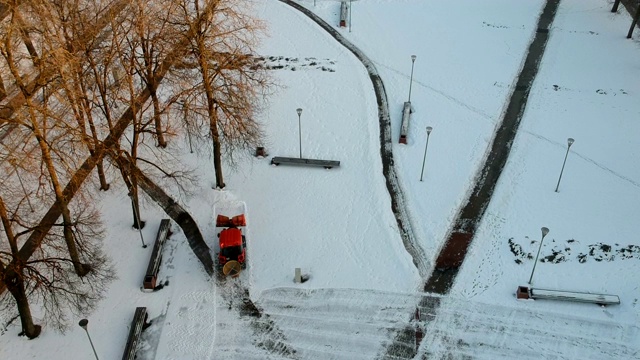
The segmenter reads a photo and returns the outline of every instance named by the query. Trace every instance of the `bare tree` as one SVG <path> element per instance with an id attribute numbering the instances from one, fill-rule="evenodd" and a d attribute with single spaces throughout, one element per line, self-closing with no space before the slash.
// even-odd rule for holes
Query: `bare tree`
<path id="1" fill-rule="evenodd" d="M 67 327 L 67 310 L 71 310 L 75 315 L 90 313 L 101 298 L 107 284 L 114 279 L 114 269 L 100 249 L 100 243 L 103 236 L 98 214 L 88 204 L 85 200 L 76 198 L 72 207 L 72 216 L 74 220 L 74 234 L 83 254 L 92 264 L 92 272 L 82 279 L 78 278 L 75 274 L 72 260 L 66 254 L 67 250 L 60 238 L 64 237 L 64 231 L 51 231 L 42 245 L 30 260 L 21 262 L 18 248 L 19 238 L 31 233 L 35 228 L 30 219 L 22 216 L 24 212 L 19 202 L 13 205 L 11 213 L 7 209 L 6 204 L 0 196 L 0 216 L 4 230 L 4 235 L 9 245 L 9 251 L 5 251 L 0 240 L 0 276 L 4 281 L 16 304 L 22 325 L 23 333 L 30 338 L 37 337 L 41 330 L 39 325 L 35 325 L 30 310 L 30 301 L 43 306 L 46 322 L 63 332 Z M 54 224 L 55 229 L 63 229 L 65 224 Z"/>
<path id="2" fill-rule="evenodd" d="M 132 31 L 136 41 L 129 42 L 132 46 L 128 49 L 131 53 L 133 69 L 142 83 L 150 91 L 153 110 L 153 126 L 158 146 L 164 148 L 168 145 L 164 135 L 161 116 L 167 104 L 162 105 L 158 95 L 159 85 L 155 80 L 155 76 L 163 56 L 167 50 L 173 47 L 175 42 L 176 29 L 169 21 L 176 7 L 172 0 L 158 0 L 151 3 L 145 1 L 137 0 L 131 5 L 135 12 L 132 21 Z"/>
<path id="3" fill-rule="evenodd" d="M 176 7 L 170 0 L 159 0 L 151 4 L 140 1 L 132 2 L 130 15 L 126 20 L 112 26 L 119 35 L 119 41 L 114 42 L 112 50 L 121 70 L 118 78 L 121 88 L 119 92 L 118 102 L 136 108 L 135 97 L 143 89 L 149 92 L 151 101 L 149 105 L 145 104 L 141 108 L 137 108 L 129 130 L 118 147 L 110 149 L 110 156 L 119 170 L 123 180 L 128 189 L 132 204 L 134 227 L 145 226 L 140 219 L 140 203 L 137 177 L 131 173 L 131 166 L 138 167 L 138 160 L 143 160 L 159 169 L 163 168 L 157 165 L 160 161 L 143 159 L 139 153 L 140 147 L 146 147 L 155 137 L 158 147 L 164 149 L 167 145 L 166 130 L 170 125 L 169 121 L 163 129 L 162 118 L 184 91 L 176 86 L 165 86 L 161 89 L 158 74 L 164 70 L 162 60 L 166 57 L 169 49 L 185 49 L 184 44 L 178 45 L 180 39 L 175 36 L 177 30 L 170 20 Z M 154 152 L 155 156 L 165 160 L 167 153 Z M 117 160 L 122 156 L 126 157 L 129 165 Z M 158 95 L 162 89 L 163 96 Z"/>
<path id="4" fill-rule="evenodd" d="M 25 285 L 23 267 L 21 262 L 15 262 L 12 271 L 19 275 L 8 281 L 4 281 L 5 285 L 15 300 L 18 309 L 23 331 L 28 338 L 32 339 L 38 336 L 41 331 L 41 326 L 34 324 L 28 299 Z M 3 257 L 13 259 L 18 257 L 18 248 L 16 236 L 13 231 L 10 218 L 8 214 L 2 197 L 0 197 L 0 218 L 2 222 L 6 238 L 10 248 L 9 254 L 0 252 Z M 7 267 L 10 262 L 0 258 L 0 277 L 4 280 L 4 276 L 7 272 Z"/>
<path id="5" fill-rule="evenodd" d="M 122 38 L 114 44 L 114 49 L 117 59 L 123 70 L 118 80 L 122 85 L 123 90 L 118 92 L 118 102 L 129 106 L 133 112 L 130 132 L 125 136 L 129 145 L 125 149 L 121 142 L 109 149 L 112 158 L 117 158 L 124 151 L 135 167 L 138 154 L 138 148 L 143 132 L 147 130 L 150 123 L 145 114 L 145 104 L 140 104 L 136 101 L 137 95 L 142 88 L 148 91 L 151 98 L 156 91 L 156 87 L 143 86 L 137 73 L 135 52 L 139 48 L 141 40 L 135 31 L 136 25 L 136 20 L 135 16 L 127 21 L 111 25 L 118 33 L 122 34 Z M 123 180 L 128 190 L 128 195 L 131 199 L 133 220 L 133 227 L 139 229 L 144 228 L 144 223 L 141 219 L 137 180 L 136 176 L 129 176 L 128 167 L 118 166 Z"/>
<path id="6" fill-rule="evenodd" d="M 166 170 L 162 157 L 172 123 L 167 115 L 177 98 L 186 99 L 182 110 L 190 115 L 188 131 L 204 128 L 212 140 L 217 184 L 223 188 L 222 157 L 233 160 L 234 154 L 257 143 L 261 135 L 259 125 L 254 118 L 269 82 L 265 72 L 253 65 L 252 47 L 260 25 L 241 11 L 240 4 L 218 0 L 158 0 L 151 4 L 121 0 L 109 2 L 87 0 L 75 2 L 28 0 L 0 5 L 0 16 L 9 16 L 0 25 L 0 54 L 6 65 L 4 76 L 10 96 L 0 109 L 0 122 L 14 125 L 27 148 L 23 158 L 11 164 L 17 176 L 10 179 L 13 194 L 4 185 L 0 188 L 1 214 L 4 232 L 0 234 L 0 280 L 7 286 L 17 303 L 25 335 L 35 337 L 40 330 L 30 316 L 29 301 L 43 305 L 49 320 L 63 330 L 67 308 L 80 312 L 90 311 L 111 276 L 110 266 L 100 249 L 101 227 L 80 186 L 97 166 L 101 189 L 109 187 L 101 163 L 107 153 L 119 170 L 131 196 L 135 224 L 139 227 L 138 174 L 154 173 L 180 185 L 191 179 L 185 172 Z M 172 86 L 161 86 L 161 82 L 177 62 L 182 68 L 170 78 L 186 83 L 188 91 Z M 37 205 L 52 204 L 43 216 L 44 208 L 30 206 L 30 199 L 37 199 Z M 34 181 L 25 187 L 18 176 L 25 173 Z M 154 139 L 158 142 L 150 158 L 145 158 Z M 126 6 L 136 11 L 120 12 Z"/>
<path id="7" fill-rule="evenodd" d="M 27 85 L 19 71 L 19 61 L 16 57 L 13 30 L 19 28 L 16 17 L 11 16 L 11 22 L 17 23 L 16 27 L 8 26 L 8 33 L 0 47 L 0 52 L 5 59 L 16 86 L 26 100 L 24 116 L 16 116 L 12 121 L 29 130 L 41 152 L 41 159 L 56 198 L 61 203 L 63 220 L 65 224 L 64 228 L 65 240 L 77 274 L 84 277 L 90 270 L 90 266 L 82 262 L 71 229 L 72 222 L 68 208 L 68 200 L 63 195 L 63 188 L 58 170 L 54 161 L 49 135 L 59 133 L 54 130 L 60 123 L 47 122 L 50 113 L 45 106 L 40 106 L 32 99 Z"/>
<path id="8" fill-rule="evenodd" d="M 68 20 L 60 22 L 59 30 L 61 39 L 62 47 L 69 50 L 73 57 L 67 57 L 65 64 L 59 64 L 58 68 L 60 93 L 65 98 L 60 100 L 66 104 L 65 113 L 71 113 L 77 124 L 76 132 L 81 143 L 87 147 L 89 153 L 93 154 L 99 143 L 99 137 L 93 112 L 94 108 L 91 98 L 90 90 L 99 80 L 91 76 L 95 70 L 96 64 L 90 56 L 95 48 L 103 52 L 98 42 L 104 39 L 100 37 L 95 38 L 91 41 L 78 41 L 89 30 L 84 27 L 91 23 L 90 17 L 94 16 L 91 10 L 79 8 L 79 2 L 53 2 L 53 10 L 58 18 Z M 108 190 L 109 186 L 106 179 L 102 161 L 97 163 L 97 172 L 101 190 Z M 51 47 L 61 46 L 55 40 Z"/>
<path id="9" fill-rule="evenodd" d="M 103 2 L 99 0 L 92 3 L 89 1 L 85 4 L 94 6 L 88 6 L 95 16 L 95 21 L 86 26 L 87 31 L 77 38 L 78 44 L 97 38 L 102 31 L 110 24 L 112 19 L 122 12 L 128 4 L 130 0 L 118 0 L 111 2 Z M 38 20 L 38 26 L 31 26 L 31 28 L 47 27 L 53 20 L 49 14 L 50 10 L 48 6 L 49 2 L 43 1 L 24 1 L 8 2 L 2 3 L 0 7 L 0 19 L 19 12 L 19 7 L 25 8 L 22 13 L 29 13 L 32 18 Z M 36 94 L 38 90 L 47 84 L 53 82 L 57 74 L 57 69 L 56 65 L 48 66 L 46 60 L 52 54 L 57 53 L 58 49 L 55 49 L 48 54 L 41 53 L 41 60 L 38 67 L 35 71 L 36 75 L 30 78 L 28 83 L 24 84 L 30 96 Z M 17 92 L 9 97 L 0 108 L 0 124 L 5 119 L 11 118 L 15 112 L 24 105 L 26 99 L 21 92 Z M 0 31 L 5 38 L 8 31 L 3 27 Z M 34 70 L 26 65 L 26 69 Z M 76 46 L 79 48 L 85 48 L 82 46 Z M 14 27 L 10 26 L 12 32 Z M 10 25 L 15 23 L 9 22 Z"/>
<path id="10" fill-rule="evenodd" d="M 190 76 L 194 81 L 194 86 L 187 109 L 191 111 L 192 117 L 205 116 L 209 134 L 213 149 L 213 159 L 216 176 L 216 187 L 225 188 L 222 165 L 223 155 L 232 162 L 235 151 L 250 148 L 259 144 L 262 136 L 259 124 L 254 118 L 271 83 L 266 71 L 261 67 L 253 66 L 253 50 L 258 34 L 262 29 L 262 24 L 243 12 L 238 3 L 218 0 L 174 0 L 179 3 L 180 17 L 174 21 L 182 25 L 182 34 L 188 41 L 191 66 L 182 65 L 184 77 Z"/>

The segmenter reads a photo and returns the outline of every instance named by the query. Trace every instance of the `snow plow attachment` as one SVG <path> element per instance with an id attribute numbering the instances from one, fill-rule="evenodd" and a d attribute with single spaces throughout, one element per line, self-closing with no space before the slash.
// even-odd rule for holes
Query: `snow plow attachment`
<path id="1" fill-rule="evenodd" d="M 245 216 L 244 214 L 240 214 L 235 216 L 231 218 L 228 217 L 223 215 L 217 215 L 216 222 L 216 227 L 235 227 L 246 226 L 246 221 Z"/>
<path id="2" fill-rule="evenodd" d="M 239 276 L 240 272 L 242 271 L 242 267 L 240 263 L 234 260 L 227 262 L 223 267 L 222 271 L 225 276 L 230 276 L 234 278 Z"/>

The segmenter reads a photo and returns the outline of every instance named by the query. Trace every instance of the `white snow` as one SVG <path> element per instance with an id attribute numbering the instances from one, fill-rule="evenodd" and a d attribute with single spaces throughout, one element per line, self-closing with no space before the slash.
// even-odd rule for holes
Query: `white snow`
<path id="1" fill-rule="evenodd" d="M 128 197 L 112 172 L 112 190 L 97 195 L 108 231 L 106 249 L 116 264 L 118 277 L 94 314 L 70 315 L 70 329 L 63 335 L 46 326 L 36 341 L 18 337 L 19 320 L 0 333 L 0 359 L 91 359 L 93 354 L 83 330 L 74 324 L 85 315 L 89 320 L 89 331 L 101 360 L 121 357 L 135 306 L 146 306 L 153 323 L 144 333 L 139 359 L 371 359 L 384 356 L 390 347 L 414 341 L 397 337 L 419 323 L 426 331 L 417 355 L 432 358 L 625 359 L 640 358 L 640 295 L 637 275 L 640 271 L 640 240 L 635 226 L 640 215 L 639 117 L 638 40 L 625 38 L 631 19 L 624 9 L 611 15 L 609 0 L 562 0 L 550 32 L 550 39 L 507 163 L 451 293 L 443 297 L 421 293 L 423 280 L 403 245 L 382 173 L 377 102 L 368 74 L 358 59 L 307 17 L 277 0 L 255 2 L 255 13 L 267 22 L 270 36 L 260 46 L 260 55 L 279 57 L 273 63 L 290 66 L 271 72 L 280 85 L 262 116 L 268 140 L 265 146 L 270 158 L 242 157 L 236 169 L 227 168 L 225 190 L 213 190 L 213 167 L 208 154 L 189 153 L 186 138 L 172 138 L 171 148 L 182 153 L 181 161 L 200 176 L 199 186 L 188 196 L 174 195 L 196 220 L 210 248 L 215 249 L 214 207 L 243 201 L 247 210 L 248 269 L 236 280 L 227 279 L 223 287 L 207 275 L 174 222 L 159 278 L 170 283 L 154 294 L 139 291 L 152 247 L 142 249 L 138 232 L 132 230 Z M 485 158 L 490 140 L 505 108 L 535 29 L 544 0 L 512 1 L 354 0 L 351 27 L 338 30 L 373 61 L 385 84 L 391 115 L 394 158 L 417 240 L 432 264 Z M 549 227 L 539 258 L 557 254 L 558 263 L 538 262 L 532 287 L 618 295 L 622 304 L 603 308 L 596 305 L 553 301 L 515 301 L 516 286 L 527 284 L 539 244 L 541 226 Z M 342 166 L 329 170 L 268 164 L 271 156 L 299 156 L 297 107 L 303 108 L 300 131 L 303 157 L 340 160 Z M 413 108 L 408 145 L 397 144 L 402 105 L 408 96 L 412 54 L 416 54 L 411 99 Z M 152 243 L 161 219 L 167 217 L 151 200 L 143 201 L 144 240 Z M 339 1 L 299 1 L 335 27 L 339 23 Z M 263 314 L 260 318 L 240 314 L 237 309 L 246 288 Z M 425 126 L 432 126 L 423 183 L 419 181 L 426 137 Z M 558 193 L 554 192 L 570 136 L 574 138 Z M 292 283 L 296 266 L 311 278 L 303 284 Z M 525 254 L 518 257 L 510 251 L 509 240 Z M 423 310 L 419 321 L 413 320 L 416 305 Z M 11 314 L 1 314 L 2 326 Z"/>

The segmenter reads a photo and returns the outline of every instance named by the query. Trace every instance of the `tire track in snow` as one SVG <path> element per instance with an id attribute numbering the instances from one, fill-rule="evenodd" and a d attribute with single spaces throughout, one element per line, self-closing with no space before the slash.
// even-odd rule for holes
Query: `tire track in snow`
<path id="1" fill-rule="evenodd" d="M 433 299 L 431 295 L 408 293 L 395 293 L 373 290 L 351 289 L 331 289 L 273 288 L 262 292 L 259 299 L 265 313 L 274 320 L 287 338 L 291 340 L 302 359 L 373 359 L 379 357 L 383 354 L 394 354 L 389 356 L 383 355 L 384 359 L 399 358 L 406 359 L 415 354 L 414 325 L 412 317 L 406 315 L 414 312 L 417 303 L 426 297 Z M 398 333 L 411 335 L 399 340 Z M 432 309 L 425 310 L 424 314 L 436 312 Z M 422 301 L 432 305 L 438 301 Z M 429 322 L 431 317 L 424 320 Z"/>
<path id="2" fill-rule="evenodd" d="M 446 359 L 480 359 L 489 360 L 509 358 L 528 359 L 633 359 L 640 353 L 640 328 L 631 321 L 620 323 L 615 320 L 595 320 L 566 313 L 554 313 L 524 304 L 514 307 L 471 302 L 463 298 L 442 297 L 423 293 L 401 293 L 356 289 L 304 289 L 286 287 L 262 291 L 258 300 L 263 307 L 263 313 L 275 321 L 286 337 L 292 341 L 301 359 Z M 418 326 L 422 329 L 425 337 L 419 349 L 415 350 L 415 330 Z M 416 302 L 420 311 L 419 319 L 405 316 L 414 311 Z M 580 306 L 592 307 L 597 311 L 597 307 L 588 304 Z"/>
<path id="3" fill-rule="evenodd" d="M 213 339 L 209 334 L 215 334 L 216 304 L 215 288 L 210 291 L 204 291 L 188 293 L 182 295 L 178 302 L 181 306 L 178 309 L 171 322 L 165 322 L 164 326 L 168 334 L 167 338 L 173 340 L 168 346 L 168 358 L 173 359 L 206 359 L 211 358 Z M 210 319 L 210 321 L 203 321 L 203 319 Z"/>
<path id="4" fill-rule="evenodd" d="M 437 318 L 426 326 L 424 344 L 418 353 L 419 358 L 440 359 L 447 358 L 467 358 L 492 360 L 499 358 L 540 359 L 627 359 L 636 358 L 639 353 L 638 342 L 640 335 L 640 328 L 632 324 L 622 324 L 611 321 L 599 321 L 566 314 L 553 314 L 532 308 L 518 308 L 470 302 L 465 299 L 447 298 L 439 308 Z"/>
<path id="5" fill-rule="evenodd" d="M 237 278 L 226 278 L 218 272 L 216 279 L 216 286 L 221 301 L 217 305 L 215 328 L 215 337 L 212 341 L 208 359 L 298 359 L 295 349 L 291 346 L 279 327 L 262 309 L 256 306 L 249 296 L 249 291 L 245 283 L 249 268 Z"/>

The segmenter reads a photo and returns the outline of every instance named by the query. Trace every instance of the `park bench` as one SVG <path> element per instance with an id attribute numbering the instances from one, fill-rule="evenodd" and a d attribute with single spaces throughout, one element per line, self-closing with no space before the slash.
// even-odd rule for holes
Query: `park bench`
<path id="1" fill-rule="evenodd" d="M 272 157 L 271 164 L 277 166 L 281 164 L 285 164 L 303 166 L 309 166 L 324 167 L 325 169 L 329 169 L 340 166 L 340 161 L 332 160 L 309 159 L 301 158 L 277 157 Z"/>
<path id="2" fill-rule="evenodd" d="M 141 332 L 148 327 L 151 323 L 147 323 L 148 314 L 145 307 L 137 307 L 135 311 L 134 317 L 131 326 L 130 330 L 122 360 L 134 360 L 136 357 L 137 346 L 138 344 Z"/>
<path id="3" fill-rule="evenodd" d="M 167 238 L 171 235 L 170 226 L 170 219 L 162 219 L 159 228 L 154 246 L 146 272 L 143 283 L 143 288 L 147 290 L 154 290 L 156 287 L 157 275 L 161 264 L 163 248 Z"/>
<path id="4" fill-rule="evenodd" d="M 346 1 L 341 1 L 340 14 L 340 19 L 339 26 L 342 27 L 346 27 L 347 25 L 347 21 L 348 13 L 350 10 Z"/>
<path id="5" fill-rule="evenodd" d="M 620 304 L 620 300 L 618 296 L 614 295 L 591 293 L 555 290 L 531 288 L 524 286 L 519 286 L 516 293 L 517 299 L 541 299 L 567 301 L 589 303 L 597 304 L 602 306 L 607 305 L 613 305 Z"/>
<path id="6" fill-rule="evenodd" d="M 407 144 L 407 138 L 409 126 L 411 110 L 411 103 L 409 102 L 405 102 L 403 107 L 402 118 L 401 129 L 400 134 L 399 143 L 403 144 Z"/>

